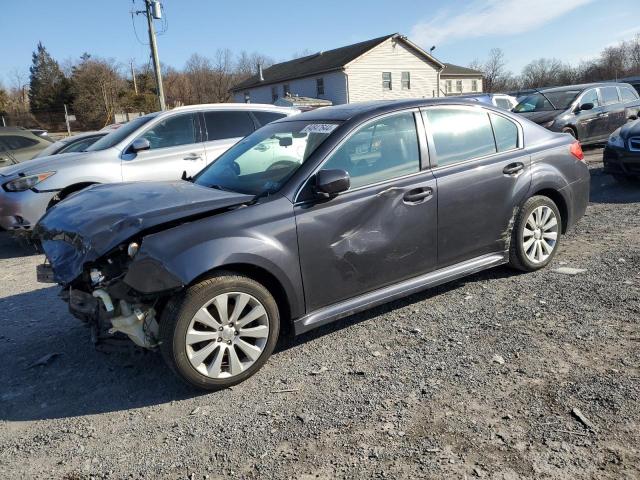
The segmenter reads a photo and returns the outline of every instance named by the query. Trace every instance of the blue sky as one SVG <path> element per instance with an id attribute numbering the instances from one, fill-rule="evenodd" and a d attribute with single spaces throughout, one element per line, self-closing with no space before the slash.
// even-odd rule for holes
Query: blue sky
<path id="1" fill-rule="evenodd" d="M 192 53 L 211 55 L 219 48 L 260 52 L 279 60 L 289 60 L 295 52 L 325 50 L 395 32 L 401 32 L 424 47 L 436 46 L 435 54 L 441 61 L 465 65 L 477 58 L 483 59 L 491 48 L 500 47 L 505 51 L 509 69 L 517 73 L 527 62 L 540 57 L 555 57 L 572 63 L 593 57 L 604 47 L 640 33 L 640 0 L 475 0 L 467 1 L 407 0 L 391 2 L 380 0 L 325 0 L 318 2 L 270 2 L 251 0 L 236 2 L 221 0 L 164 0 L 168 29 L 159 39 L 159 49 L 162 62 L 181 68 Z M 148 47 L 139 43 L 135 36 L 130 13 L 132 0 L 0 0 L 0 33 L 0 82 L 10 86 L 13 71 L 28 73 L 31 53 L 40 40 L 58 61 L 78 58 L 84 51 L 126 63 L 133 58 L 139 63 L 147 62 Z M 143 16 L 135 18 L 138 37 L 146 42 L 146 26 Z M 139 10 L 143 0 L 134 0 Z"/>

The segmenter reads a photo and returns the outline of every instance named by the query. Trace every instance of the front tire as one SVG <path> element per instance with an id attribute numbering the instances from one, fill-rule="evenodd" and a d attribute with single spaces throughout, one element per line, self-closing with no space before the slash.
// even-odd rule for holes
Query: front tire
<path id="1" fill-rule="evenodd" d="M 160 350 L 169 367 L 185 382 L 197 388 L 208 390 L 220 390 L 237 384 L 247 379 L 260 369 L 272 353 L 278 338 L 280 324 L 278 308 L 274 298 L 264 286 L 250 278 L 230 272 L 220 272 L 190 287 L 183 293 L 170 301 L 163 313 L 160 324 Z"/>
<path id="2" fill-rule="evenodd" d="M 512 234 L 510 249 L 509 265 L 516 269 L 530 272 L 543 268 L 551 262 L 558 249 L 562 225 L 562 220 L 557 206 L 550 198 L 543 196 L 533 196 L 527 200 L 518 212 Z"/>

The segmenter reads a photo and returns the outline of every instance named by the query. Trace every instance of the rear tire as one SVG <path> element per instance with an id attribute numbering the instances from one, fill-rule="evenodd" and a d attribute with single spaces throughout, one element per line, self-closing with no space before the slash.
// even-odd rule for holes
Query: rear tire
<path id="1" fill-rule="evenodd" d="M 558 250 L 562 228 L 562 218 L 556 205 L 549 197 L 538 195 L 528 199 L 520 209 L 516 217 L 512 233 L 509 256 L 509 266 L 516 269 L 529 272 L 539 270 L 549 264 Z"/>
<path id="2" fill-rule="evenodd" d="M 185 382 L 197 388 L 214 391 L 230 387 L 244 381 L 258 371 L 271 355 L 278 339 L 280 323 L 278 308 L 274 298 L 264 286 L 250 278 L 230 272 L 220 272 L 190 287 L 169 301 L 162 315 L 159 332 L 161 353 L 168 366 Z"/>

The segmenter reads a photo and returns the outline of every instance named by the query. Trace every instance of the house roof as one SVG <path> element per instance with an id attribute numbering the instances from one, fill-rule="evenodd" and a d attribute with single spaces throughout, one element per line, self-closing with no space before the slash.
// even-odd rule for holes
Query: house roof
<path id="1" fill-rule="evenodd" d="M 398 33 L 394 33 L 362 42 L 314 54 L 273 65 L 263 70 L 263 80 L 256 74 L 234 86 L 231 90 L 237 91 L 263 85 L 267 85 L 284 81 L 342 69 L 346 65 L 378 45 L 391 38 L 397 38 L 440 67 L 444 65 Z"/>
<path id="2" fill-rule="evenodd" d="M 448 63 L 445 63 L 442 71 L 441 72 L 441 76 L 452 75 L 464 75 L 483 76 L 482 72 L 477 70 Z"/>

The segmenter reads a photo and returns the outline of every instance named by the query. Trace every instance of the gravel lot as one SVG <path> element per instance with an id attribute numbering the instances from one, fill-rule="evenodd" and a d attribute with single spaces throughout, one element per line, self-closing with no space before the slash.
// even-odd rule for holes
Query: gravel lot
<path id="1" fill-rule="evenodd" d="M 0 478 L 8 478 L 368 478 L 640 478 L 640 246 L 640 185 L 622 186 L 601 173 L 601 149 L 588 151 L 592 175 L 592 198 L 586 216 L 564 240 L 553 264 L 544 271 L 521 275 L 502 267 L 369 311 L 297 339 L 285 341 L 259 374 L 233 389 L 211 394 L 195 393 L 172 376 L 157 353 L 140 352 L 105 354 L 93 350 L 86 328 L 68 314 L 55 289 L 35 282 L 35 265 L 43 259 L 6 236 L 0 236 Z M 552 271 L 561 266 L 587 269 L 574 277 Z M 44 365 L 33 365 L 48 354 L 55 355 Z"/>

